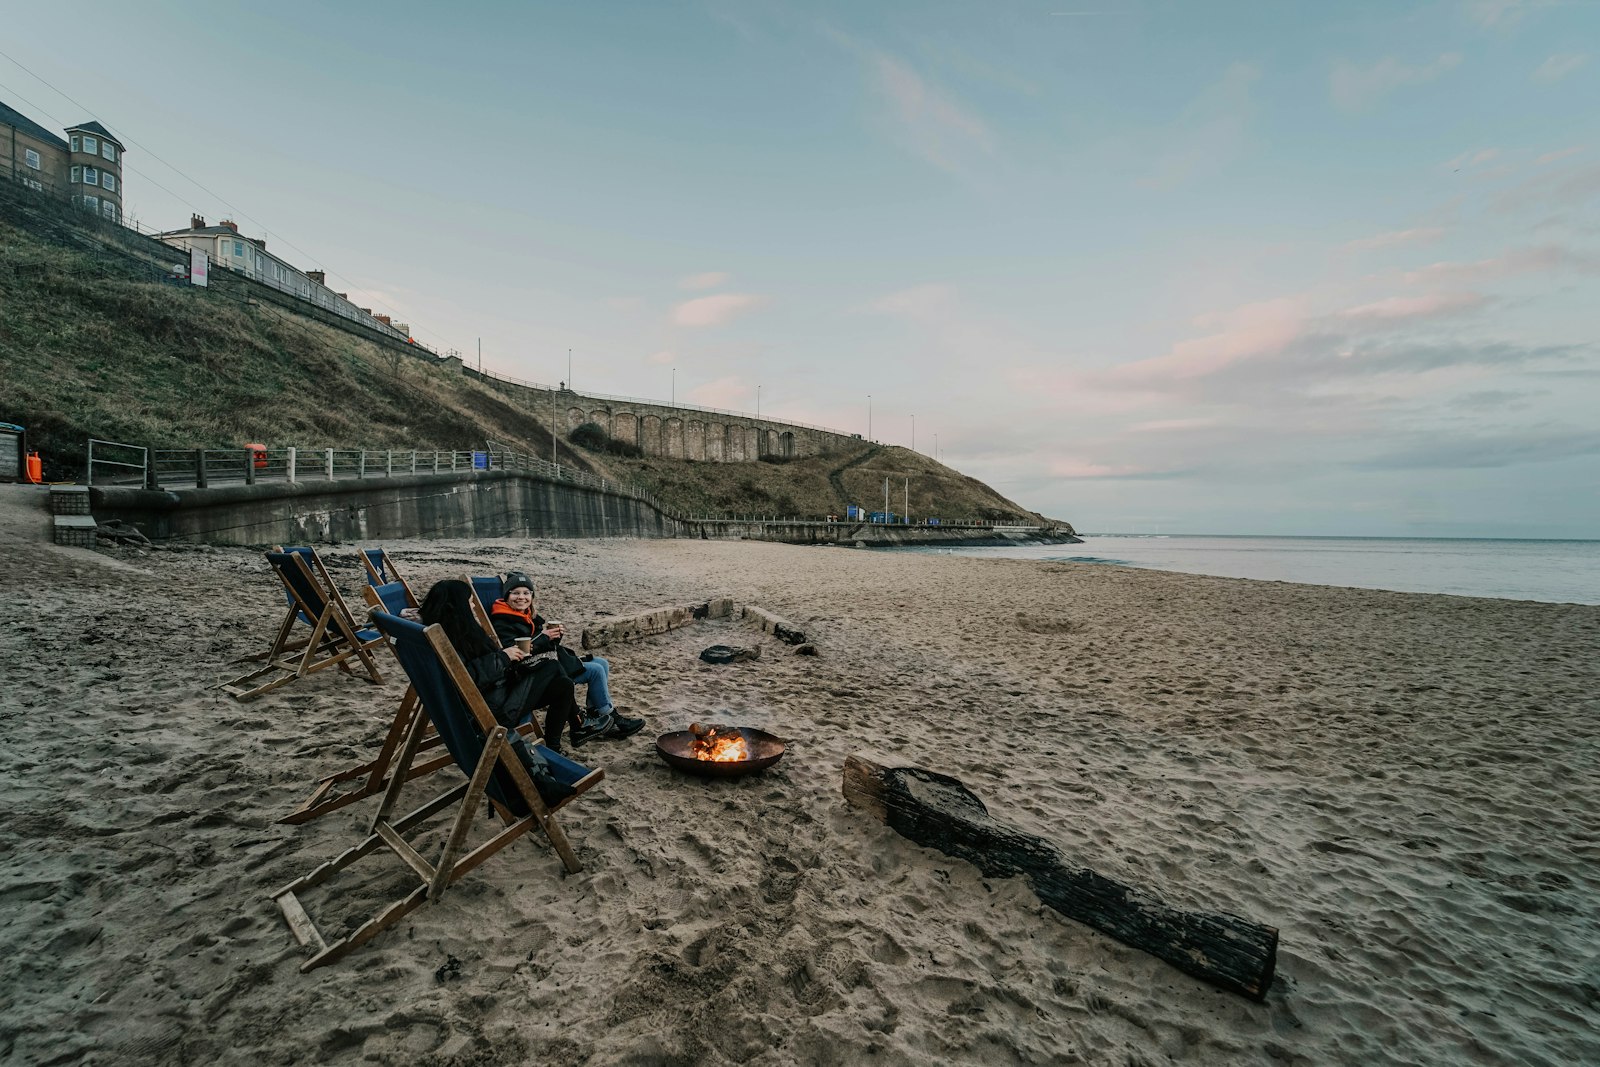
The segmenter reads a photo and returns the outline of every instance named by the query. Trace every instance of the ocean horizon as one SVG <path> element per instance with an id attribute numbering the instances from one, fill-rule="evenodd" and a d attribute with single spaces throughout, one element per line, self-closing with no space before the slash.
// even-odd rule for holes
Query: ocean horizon
<path id="1" fill-rule="evenodd" d="M 1078 533 L 1084 544 L 918 549 L 966 555 L 1130 567 L 1244 579 L 1559 603 L 1600 604 L 1600 540 L 1572 539 L 1195 534 Z"/>

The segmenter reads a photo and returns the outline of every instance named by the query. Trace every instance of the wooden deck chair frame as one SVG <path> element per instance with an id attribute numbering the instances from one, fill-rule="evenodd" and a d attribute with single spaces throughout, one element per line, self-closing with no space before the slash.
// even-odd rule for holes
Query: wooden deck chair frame
<path id="1" fill-rule="evenodd" d="M 406 606 L 412 608 L 420 608 L 420 602 L 411 586 L 399 572 L 394 563 L 383 548 L 361 550 L 360 556 L 368 577 L 368 587 L 376 587 L 396 583 L 403 587 L 406 600 Z"/>
<path id="2" fill-rule="evenodd" d="M 391 926 L 425 902 L 437 901 L 450 885 L 530 830 L 541 829 L 569 872 L 576 873 L 582 868 L 563 830 L 555 820 L 555 813 L 604 779 L 604 769 L 594 769 L 572 782 L 574 794 L 552 808 L 546 805 L 508 743 L 509 731 L 495 720 L 439 625 L 424 628 L 384 612 L 374 612 L 374 619 L 384 631 L 419 628 L 446 680 L 487 739 L 467 781 L 458 784 L 397 819 L 393 815 L 409 776 L 392 775 L 368 836 L 362 842 L 271 894 L 300 944 L 314 947 L 317 952 L 300 966 L 303 973 L 338 960 Z M 330 944 L 324 939 L 299 900 L 298 893 L 323 883 L 361 858 L 385 848 L 397 855 L 418 877 L 418 885 L 343 938 Z M 438 860 L 430 863 L 403 835 L 454 805 L 458 806 Z M 469 827 L 485 798 L 499 816 L 503 826 L 489 841 L 464 852 Z M 489 781 L 497 768 L 505 770 L 528 812 L 516 817 L 488 796 Z M 401 746 L 400 765 L 408 765 L 420 746 L 429 717 L 421 713 L 410 717 Z M 588 770 L 545 750 L 542 754 L 578 770 Z"/>
<path id="3" fill-rule="evenodd" d="M 250 700 L 305 676 L 332 666 L 353 675 L 349 660 L 356 658 L 365 670 L 369 681 L 377 685 L 384 682 L 371 648 L 385 641 L 381 634 L 365 639 L 319 556 L 311 548 L 266 552 L 266 559 L 283 586 L 288 601 L 286 613 L 267 652 L 261 657 L 267 661 L 264 667 L 217 686 L 240 701 Z M 311 622 L 312 634 L 304 640 L 291 639 L 297 620 L 303 617 Z"/>
<path id="4" fill-rule="evenodd" d="M 414 684 L 408 686 L 377 754 L 372 760 L 326 776 L 318 781 L 311 795 L 291 812 L 277 821 L 284 824 L 298 825 L 382 792 L 388 787 L 407 733 L 415 716 L 422 714 Z M 409 781 L 450 765 L 454 761 L 447 752 L 407 766 L 403 776 Z M 443 740 L 429 722 L 413 756 L 442 745 Z M 369 585 L 362 592 L 372 610 L 389 610 L 384 601 L 383 588 Z M 537 741 L 543 735 L 536 716 L 518 728 L 523 735 Z M 492 624 L 473 597 L 475 615 L 490 636 L 494 636 Z M 344 792 L 336 792 L 341 785 L 358 780 L 361 784 Z"/>

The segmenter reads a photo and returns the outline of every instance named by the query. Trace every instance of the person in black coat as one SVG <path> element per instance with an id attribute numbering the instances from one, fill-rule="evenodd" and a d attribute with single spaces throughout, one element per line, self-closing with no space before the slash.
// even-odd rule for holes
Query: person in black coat
<path id="1" fill-rule="evenodd" d="M 514 643 L 500 649 L 481 627 L 471 608 L 472 588 L 460 580 L 444 580 L 432 586 L 419 609 L 423 625 L 440 625 L 496 720 L 511 729 L 530 719 L 536 708 L 546 708 L 544 745 L 559 752 L 562 728 L 582 722 L 572 682 L 553 657 L 539 657 L 540 653 L 554 651 L 555 641 L 545 633 L 533 637 L 531 651 L 525 652 Z"/>
<path id="2" fill-rule="evenodd" d="M 536 612 L 534 583 L 525 573 L 512 571 L 503 580 L 503 594 L 490 608 L 490 619 L 499 642 L 508 645 L 543 634 L 555 643 L 555 657 L 563 672 L 576 685 L 583 685 L 586 691 L 585 712 L 582 723 L 571 728 L 573 744 L 581 745 L 594 738 L 627 738 L 645 726 L 645 720 L 625 715 L 613 705 L 610 695 L 610 665 L 606 659 L 592 655 L 579 656 L 563 645 L 564 629 L 560 622 L 548 622 Z M 545 646 L 535 644 L 535 656 Z"/>

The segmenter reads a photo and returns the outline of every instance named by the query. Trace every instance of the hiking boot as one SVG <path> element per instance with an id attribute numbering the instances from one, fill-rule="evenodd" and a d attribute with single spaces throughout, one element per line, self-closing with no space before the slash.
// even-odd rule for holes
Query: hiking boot
<path id="1" fill-rule="evenodd" d="M 612 721 L 607 717 L 596 718 L 586 718 L 579 722 L 571 724 L 568 731 L 571 742 L 574 747 L 580 747 L 593 740 L 608 736 Z"/>
<path id="2" fill-rule="evenodd" d="M 646 721 L 641 718 L 633 718 L 623 715 L 620 710 L 613 709 L 608 725 L 603 736 L 609 739 L 623 739 L 636 733 L 644 727 Z"/>

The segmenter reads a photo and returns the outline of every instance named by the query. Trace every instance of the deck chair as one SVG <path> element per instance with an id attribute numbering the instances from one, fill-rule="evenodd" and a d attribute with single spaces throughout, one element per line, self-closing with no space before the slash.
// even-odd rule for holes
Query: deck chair
<path id="1" fill-rule="evenodd" d="M 369 587 L 378 587 L 396 584 L 402 587 L 405 598 L 404 607 L 418 608 L 421 604 L 409 583 L 399 573 L 392 560 L 384 549 L 362 549 L 361 556 L 363 565 L 367 573 Z M 395 614 L 400 614 L 397 610 L 385 608 Z"/>
<path id="2" fill-rule="evenodd" d="M 535 746 L 558 779 L 573 786 L 575 793 L 551 809 L 543 802 L 525 768 L 508 744 L 508 730 L 496 721 L 439 626 L 424 627 L 382 611 L 373 612 L 374 623 L 389 639 L 427 714 L 412 717 L 401 746 L 400 765 L 410 765 L 428 721 L 436 727 L 457 766 L 470 777 L 401 817 L 394 815 L 407 778 L 393 775 L 372 823 L 372 832 L 359 844 L 270 895 L 279 906 L 298 941 L 317 950 L 301 967 L 302 972 L 336 961 L 428 901 L 437 901 L 451 884 L 530 830 L 541 829 L 571 874 L 582 868 L 553 814 L 604 779 L 604 770 L 591 770 L 542 746 Z M 327 944 L 298 899 L 298 893 L 322 883 L 360 859 L 387 847 L 416 874 L 418 885 L 339 941 Z M 454 806 L 455 812 L 437 862 L 429 862 L 406 837 L 406 833 Z M 474 817 L 486 797 L 503 825 L 489 840 L 468 851 L 466 839 Z"/>
<path id="3" fill-rule="evenodd" d="M 333 666 L 353 675 L 350 659 L 357 659 L 374 685 L 384 681 L 371 650 L 385 639 L 376 629 L 358 627 L 325 566 L 312 548 L 299 548 L 265 553 L 266 559 L 283 585 L 288 609 L 268 650 L 258 658 L 266 659 L 266 666 L 218 686 L 240 701 L 249 700 L 307 675 Z M 298 620 L 311 626 L 311 636 L 298 640 L 291 638 Z"/>
<path id="4" fill-rule="evenodd" d="M 499 575 L 481 576 L 462 575 L 461 579 L 471 585 L 486 618 L 494 602 L 504 596 L 503 580 Z"/>
<path id="5" fill-rule="evenodd" d="M 415 684 L 408 686 L 376 756 L 371 760 L 326 776 L 319 780 L 310 796 L 278 822 L 285 824 L 298 825 L 384 791 L 397 767 L 397 759 L 407 731 L 419 709 Z M 399 581 L 378 586 L 368 585 L 363 591 L 370 608 L 398 616 L 407 599 Z M 454 759 L 446 752 L 406 766 L 403 776 L 409 781 L 450 765 Z M 426 726 L 413 757 L 439 746 L 444 741 L 430 722 Z M 543 736 L 536 715 L 517 729 L 535 741 Z M 480 624 L 493 637 L 493 629 L 486 613 L 475 605 L 475 612 Z M 351 782 L 359 783 L 352 788 L 340 788 Z"/>

